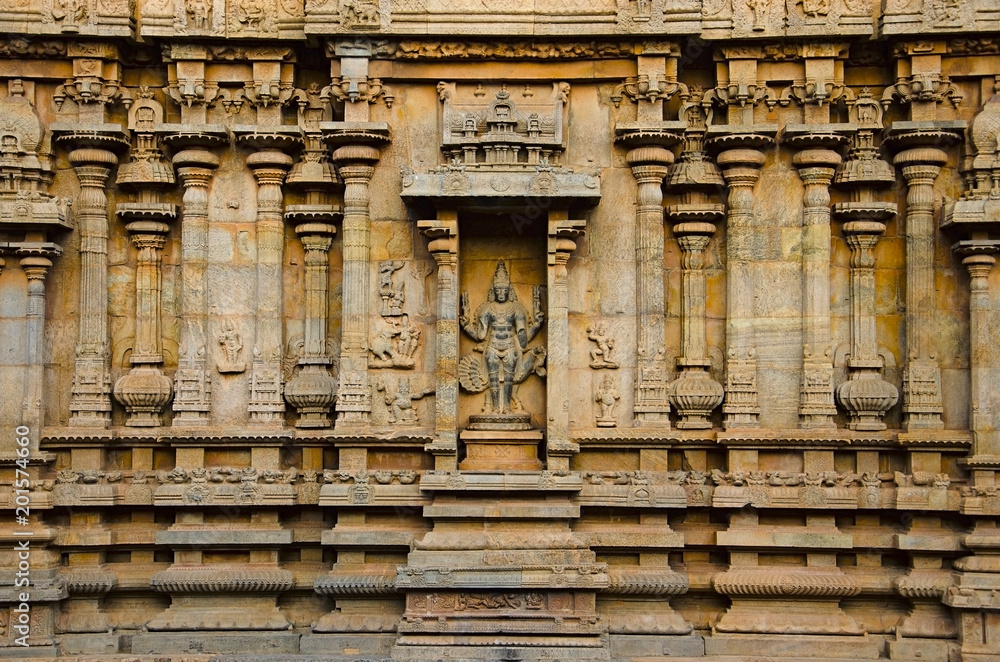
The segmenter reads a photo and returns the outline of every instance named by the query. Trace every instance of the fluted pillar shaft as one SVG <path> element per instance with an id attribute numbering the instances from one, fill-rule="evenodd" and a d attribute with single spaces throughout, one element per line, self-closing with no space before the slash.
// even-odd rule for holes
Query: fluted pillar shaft
<path id="1" fill-rule="evenodd" d="M 136 274 L 136 325 L 135 342 L 131 359 L 132 365 L 147 364 L 157 364 L 163 362 L 162 349 L 161 320 L 161 253 L 166 241 L 166 234 L 170 229 L 165 223 L 138 221 L 129 224 L 128 229 L 132 234 L 132 241 L 138 250 Z"/>
<path id="2" fill-rule="evenodd" d="M 327 365 L 330 361 L 326 354 L 327 321 L 328 315 L 328 253 L 332 243 L 333 227 L 317 223 L 298 228 L 305 253 L 305 301 L 304 360 L 308 363 L 322 363 Z"/>
<path id="3" fill-rule="evenodd" d="M 759 150 L 743 148 L 722 151 L 718 157 L 718 164 L 729 187 L 727 206 L 727 354 L 724 413 L 726 428 L 760 427 L 757 382 L 757 365 L 753 323 L 754 313 L 754 281 L 750 268 L 754 259 L 752 239 L 754 235 L 753 216 L 754 188 L 765 160 L 764 155 Z"/>
<path id="4" fill-rule="evenodd" d="M 337 410 L 337 427 L 367 426 L 371 411 L 371 397 L 368 375 L 368 358 L 367 341 L 369 318 L 370 247 L 371 221 L 369 214 L 369 185 L 378 157 L 378 149 L 367 145 L 345 145 L 336 150 L 333 156 L 344 184 L 342 330 L 341 355 L 341 368 Z"/>
<path id="5" fill-rule="evenodd" d="M 681 289 L 682 320 L 681 331 L 681 354 L 686 359 L 705 359 L 707 350 L 706 339 L 706 321 L 707 287 L 704 269 L 704 254 L 715 228 L 712 223 L 682 223 L 675 226 L 674 231 L 677 235 L 682 258 Z"/>
<path id="6" fill-rule="evenodd" d="M 293 162 L 292 157 L 273 149 L 266 149 L 250 154 L 246 160 L 257 181 L 257 210 L 256 221 L 257 255 L 256 277 L 257 297 L 256 335 L 251 382 L 251 395 L 249 409 L 252 421 L 275 425 L 282 424 L 285 407 L 282 397 L 282 377 L 281 362 L 283 355 L 282 310 L 282 263 L 284 239 L 282 183 Z"/>
<path id="7" fill-rule="evenodd" d="M 209 187 L 213 173 L 219 162 L 217 157 L 209 151 L 192 149 L 179 152 L 172 158 L 184 189 L 182 201 L 181 224 L 181 267 L 179 363 L 175 379 L 174 417 L 173 425 L 197 426 L 210 424 L 210 408 L 211 380 L 206 371 L 207 343 L 204 325 L 207 312 L 206 295 L 206 275 L 208 256 L 208 221 Z"/>
<path id="8" fill-rule="evenodd" d="M 841 158 L 835 151 L 823 149 L 808 149 L 798 152 L 792 159 L 804 184 L 802 233 L 803 273 L 803 330 L 804 362 L 799 404 L 800 428 L 835 428 L 832 418 L 835 414 L 830 327 L 830 274 L 831 216 L 829 187 Z"/>
<path id="9" fill-rule="evenodd" d="M 70 406 L 71 415 L 69 425 L 74 426 L 107 427 L 110 422 L 111 404 L 111 386 L 109 364 L 107 268 L 108 216 L 105 189 L 111 170 L 119 161 L 112 151 L 95 148 L 83 148 L 70 152 L 69 159 L 79 179 L 80 187 L 74 206 L 80 235 L 80 292 L 78 341 L 76 350 L 75 371 Z"/>
<path id="10" fill-rule="evenodd" d="M 626 158 L 638 183 L 636 217 L 636 267 L 638 320 L 637 336 L 638 358 L 634 412 L 635 424 L 645 426 L 669 427 L 669 405 L 665 391 L 666 383 L 663 266 L 663 196 L 661 187 L 669 165 L 674 160 L 673 153 L 662 147 L 653 145 L 637 147 L 629 151 Z"/>
<path id="11" fill-rule="evenodd" d="M 948 157 L 943 150 L 929 147 L 918 147 L 900 152 L 895 159 L 895 164 L 900 167 L 908 187 L 906 223 L 906 331 L 907 363 L 904 375 L 904 424 L 907 429 L 943 429 L 940 368 L 933 343 L 932 330 L 935 306 L 934 293 L 934 239 L 935 235 L 934 208 L 934 182 Z"/>

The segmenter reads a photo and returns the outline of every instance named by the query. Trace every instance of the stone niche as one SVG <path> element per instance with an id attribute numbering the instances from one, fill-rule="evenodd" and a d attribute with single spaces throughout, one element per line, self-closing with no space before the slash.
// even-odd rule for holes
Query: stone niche
<path id="1" fill-rule="evenodd" d="M 494 285 L 498 265 L 502 260 L 510 281 L 511 299 L 521 304 L 528 314 L 530 325 L 535 312 L 533 308 L 537 305 L 544 316 L 545 308 L 545 247 L 541 221 L 518 226 L 517 219 L 507 214 L 492 216 L 471 214 L 461 224 L 461 259 L 460 273 L 461 293 L 468 293 L 469 317 L 474 321 L 476 309 L 489 300 L 489 291 Z M 515 412 L 519 409 L 531 416 L 528 425 L 533 429 L 543 429 L 545 424 L 545 392 L 544 375 L 540 379 L 536 370 L 522 382 L 514 385 L 512 408 Z M 488 388 L 483 393 L 475 394 L 463 391 L 459 409 L 460 428 L 476 427 L 471 419 L 482 413 L 486 404 L 484 396 L 490 394 Z M 460 345 L 460 357 L 480 352 L 479 343 L 464 333 Z M 540 328 L 525 348 L 528 352 L 537 347 L 545 347 L 547 332 L 543 317 Z"/>
<path id="2" fill-rule="evenodd" d="M 546 349 L 544 237 L 539 231 L 543 223 L 520 223 L 517 214 L 470 214 L 460 224 L 460 325 L 463 329 L 459 350 L 459 374 L 462 393 L 459 402 L 459 419 L 466 450 L 465 468 L 490 469 L 501 465 L 532 470 L 541 468 L 536 451 L 546 419 L 545 354 Z M 514 327 L 509 334 L 498 328 L 495 320 L 492 329 L 486 328 L 495 318 L 494 307 L 501 317 L 514 315 Z M 494 292 L 509 279 L 508 305 L 500 304 Z M 521 332 L 529 341 L 520 357 L 503 358 L 505 351 L 518 352 Z M 468 332 L 470 328 L 476 333 L 487 331 L 487 337 L 478 343 Z M 504 335 L 510 337 L 510 349 L 504 349 Z M 461 324 L 467 314 L 468 324 Z M 478 394 L 469 391 L 482 388 Z"/>

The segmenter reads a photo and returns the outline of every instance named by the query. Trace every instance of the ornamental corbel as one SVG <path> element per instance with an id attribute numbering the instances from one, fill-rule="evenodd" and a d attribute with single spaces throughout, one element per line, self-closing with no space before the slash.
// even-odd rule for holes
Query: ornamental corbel
<path id="1" fill-rule="evenodd" d="M 294 87 L 278 79 L 262 79 L 246 83 L 240 94 L 252 105 L 265 108 L 286 103 L 292 96 L 294 92 Z"/>
<path id="2" fill-rule="evenodd" d="M 235 91 L 231 91 L 227 89 L 219 89 L 216 99 L 222 104 L 225 111 L 228 115 L 232 115 L 239 114 L 244 103 L 248 100 L 245 95 L 245 90 L 241 89 Z"/>
<path id="3" fill-rule="evenodd" d="M 963 98 L 959 90 L 949 78 L 935 73 L 920 73 L 908 77 L 902 76 L 897 78 L 895 83 L 889 86 L 884 90 L 881 102 L 884 108 L 888 109 L 894 99 L 904 104 L 914 101 L 919 101 L 940 103 L 946 99 L 952 103 L 953 107 L 958 108 Z"/>
<path id="4" fill-rule="evenodd" d="M 67 78 L 62 85 L 57 86 L 52 97 L 57 110 L 61 110 L 62 106 L 68 97 L 78 104 L 84 104 L 95 103 L 106 104 L 120 101 L 127 109 L 131 103 L 132 99 L 127 89 L 121 86 L 120 81 L 113 79 L 106 79 L 96 76 L 79 76 L 75 78 Z"/>
<path id="5" fill-rule="evenodd" d="M 659 99 L 667 100 L 678 94 L 683 101 L 691 97 L 688 88 L 685 84 L 677 81 L 676 77 L 657 74 L 652 81 L 648 74 L 640 74 L 635 77 L 630 77 L 615 87 L 610 97 L 616 108 L 620 106 L 623 96 L 627 96 L 632 102 L 637 102 L 641 99 L 652 103 Z"/>
<path id="6" fill-rule="evenodd" d="M 811 79 L 796 81 L 782 91 L 778 99 L 778 103 L 783 106 L 788 106 L 793 100 L 802 105 L 809 104 L 814 104 L 821 107 L 825 104 L 832 104 L 844 98 L 846 88 L 842 81 L 831 81 Z"/>
<path id="7" fill-rule="evenodd" d="M 204 79 L 188 78 L 180 78 L 168 81 L 167 86 L 162 90 L 179 105 L 190 108 L 197 105 L 202 105 L 206 107 L 213 107 L 219 95 L 219 86 Z"/>
<path id="8" fill-rule="evenodd" d="M 766 103 L 769 110 L 774 108 L 779 102 L 777 95 L 763 81 L 749 82 L 736 80 L 730 82 L 726 85 L 716 87 L 707 94 L 706 98 L 711 99 L 722 105 L 737 105 L 744 109 L 747 105 L 754 106 L 762 101 Z"/>
<path id="9" fill-rule="evenodd" d="M 321 96 L 327 99 L 331 97 L 341 102 L 355 103 L 361 101 L 366 101 L 370 104 L 375 104 L 380 97 L 384 100 L 387 107 L 391 108 L 395 96 L 388 87 L 384 86 L 380 79 L 361 75 L 356 77 L 342 76 L 334 77 L 330 86 L 323 89 Z"/>

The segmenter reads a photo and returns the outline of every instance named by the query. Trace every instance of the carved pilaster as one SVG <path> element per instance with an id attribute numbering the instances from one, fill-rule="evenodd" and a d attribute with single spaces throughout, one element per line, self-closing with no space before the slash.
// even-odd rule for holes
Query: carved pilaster
<path id="1" fill-rule="evenodd" d="M 287 186 L 305 191 L 305 204 L 288 205 L 285 219 L 293 223 L 303 245 L 305 266 L 304 285 L 305 310 L 303 347 L 298 363 L 301 370 L 285 384 L 285 398 L 300 414 L 295 427 L 306 428 L 326 428 L 331 426 L 331 414 L 338 382 L 329 369 L 334 362 L 331 355 L 333 348 L 328 346 L 327 330 L 329 290 L 329 252 L 336 229 L 332 223 L 340 216 L 339 209 L 327 202 L 327 194 L 338 181 L 323 141 L 319 123 L 326 111 L 315 94 L 299 89 L 296 95 L 300 107 L 299 117 L 305 138 L 305 150 L 287 178 Z"/>
<path id="2" fill-rule="evenodd" d="M 884 430 L 886 426 L 881 417 L 899 400 L 896 388 L 880 377 L 883 362 L 878 353 L 876 333 L 875 247 L 886 226 L 877 219 L 876 210 L 871 210 L 868 219 L 850 221 L 844 224 L 845 239 L 851 250 L 850 275 L 851 299 L 851 353 L 847 363 L 851 379 L 837 388 L 837 399 L 850 415 L 849 427 L 853 430 Z"/>
<path id="3" fill-rule="evenodd" d="M 117 209 L 138 251 L 135 282 L 136 300 L 134 335 L 131 358 L 132 369 L 117 381 L 114 388 L 115 398 L 124 405 L 128 413 L 127 426 L 154 427 L 162 425 L 161 414 L 172 396 L 171 380 L 162 373 L 160 366 L 163 362 L 161 306 L 161 255 L 169 228 L 168 222 L 176 217 L 174 205 L 159 202 L 159 188 L 172 185 L 174 181 L 174 170 L 163 160 L 157 140 L 155 127 L 163 118 L 164 110 L 148 88 L 142 87 L 129 112 L 129 128 L 135 135 L 136 143 L 130 160 L 119 168 L 117 183 L 124 188 L 136 190 L 136 201 L 119 203 Z"/>
<path id="4" fill-rule="evenodd" d="M 804 184 L 802 224 L 803 296 L 803 337 L 804 359 L 799 406 L 800 428 L 835 428 L 832 418 L 836 413 L 833 392 L 833 366 L 830 327 L 830 278 L 831 216 L 829 187 L 841 158 L 837 152 L 823 147 L 838 145 L 847 141 L 837 134 L 806 134 L 791 137 L 787 142 L 794 146 L 807 147 L 794 155 L 793 162 Z"/>
<path id="5" fill-rule="evenodd" d="M 206 277 L 208 254 L 209 188 L 213 174 L 219 163 L 218 156 L 203 148 L 223 143 L 223 139 L 216 134 L 206 131 L 197 136 L 185 135 L 167 136 L 166 141 L 179 147 L 190 147 L 177 152 L 172 159 L 184 189 L 181 216 L 180 331 L 178 365 L 175 375 L 173 409 L 174 413 L 173 426 L 203 426 L 210 424 L 211 394 L 212 381 L 206 369 L 208 354 L 205 326 L 207 311 L 206 291 L 207 285 Z"/>
<path id="6" fill-rule="evenodd" d="M 547 271 L 548 305 L 548 331 L 547 335 L 548 363 L 546 385 L 546 408 L 547 414 L 546 441 L 549 470 L 569 470 L 568 456 L 579 451 L 578 445 L 570 441 L 569 426 L 569 393 L 570 373 L 568 309 L 569 305 L 567 264 L 571 254 L 576 248 L 576 239 L 583 234 L 585 225 L 584 220 L 568 220 L 566 212 L 549 212 L 548 226 Z"/>
<path id="7" fill-rule="evenodd" d="M 107 266 L 108 217 L 105 189 L 111 170 L 118 162 L 117 156 L 106 148 L 88 146 L 86 136 L 80 136 L 84 145 L 68 154 L 81 186 L 74 207 L 80 235 L 80 284 L 79 327 L 74 376 L 70 405 L 71 418 L 69 422 L 70 426 L 107 427 L 110 422 L 111 404 L 111 382 L 109 365 Z M 109 141 L 119 148 L 126 145 L 123 140 L 108 135 Z M 71 143 L 77 136 L 71 133 L 61 137 L 63 141 Z"/>
<path id="8" fill-rule="evenodd" d="M 665 185 L 682 196 L 680 203 L 667 207 L 667 216 L 674 222 L 673 230 L 682 254 L 681 291 L 681 355 L 677 360 L 678 376 L 668 387 L 668 398 L 682 419 L 676 424 L 679 429 L 706 429 L 712 426 L 709 416 L 722 402 L 724 393 L 722 386 L 711 377 L 706 333 L 707 291 L 705 268 L 705 252 L 718 223 L 724 216 L 724 205 L 709 202 L 710 192 L 721 189 L 724 183 L 721 173 L 705 152 L 705 137 L 713 112 L 711 105 L 700 90 L 694 90 L 680 109 L 679 116 L 686 126 L 682 151 L 679 161 L 671 168 Z"/>
<path id="9" fill-rule="evenodd" d="M 663 215 L 661 186 L 668 167 L 674 160 L 673 154 L 655 140 L 635 146 L 628 152 L 626 159 L 638 184 L 636 218 L 637 327 L 637 373 L 635 381 L 634 421 L 637 426 L 652 426 L 670 428 L 669 415 L 670 405 L 666 395 L 667 373 L 665 354 L 663 267 Z M 662 134 L 662 142 L 669 144 L 678 140 L 672 134 Z"/>
<path id="10" fill-rule="evenodd" d="M 757 358 L 754 336 L 754 281 L 750 266 L 754 259 L 752 242 L 754 189 L 766 156 L 758 149 L 772 143 L 772 139 L 765 135 L 735 133 L 714 138 L 711 144 L 713 148 L 722 150 L 717 157 L 717 162 L 729 187 L 727 215 L 727 334 L 725 401 L 723 408 L 726 429 L 760 427 L 757 379 Z"/>
<path id="11" fill-rule="evenodd" d="M 712 222 L 684 221 L 675 224 L 674 229 L 682 254 L 682 268 L 681 279 L 682 295 L 681 356 L 676 360 L 680 372 L 679 377 L 668 385 L 668 398 L 681 417 L 676 426 L 681 429 L 706 429 L 711 427 L 710 415 L 712 411 L 722 403 L 724 392 L 722 386 L 711 377 L 708 371 L 711 363 L 707 355 L 706 330 L 706 316 L 707 288 L 704 267 L 704 254 L 716 226 Z"/>
<path id="12" fill-rule="evenodd" d="M 367 426 L 371 411 L 371 394 L 368 376 L 368 348 L 367 344 L 369 303 L 371 220 L 369 214 L 369 184 L 380 152 L 376 147 L 365 144 L 345 144 L 335 150 L 333 157 L 344 183 L 343 260 L 343 294 L 341 357 L 341 368 L 337 410 L 337 428 Z"/>
<path id="13" fill-rule="evenodd" d="M 24 256 L 20 261 L 20 265 L 28 280 L 27 293 L 27 371 L 24 385 L 23 424 L 34 430 L 38 430 L 43 421 L 44 339 L 45 315 L 45 279 L 53 263 L 47 256 L 59 255 L 62 251 L 51 243 L 47 246 L 30 247 L 26 246 L 17 251 Z M 37 435 L 32 435 L 33 442 L 37 443 Z"/>
<path id="14" fill-rule="evenodd" d="M 132 369 L 114 384 L 114 397 L 125 406 L 128 414 L 127 426 L 154 427 L 162 425 L 161 413 L 172 395 L 171 380 L 163 374 L 158 366 L 163 363 L 161 317 L 161 252 L 165 244 L 169 226 L 158 220 L 159 213 L 139 221 L 135 215 L 127 228 L 137 249 L 135 338 L 131 357 Z"/>
<path id="15" fill-rule="evenodd" d="M 328 278 L 329 261 L 328 255 L 335 229 L 331 224 L 318 222 L 298 224 L 295 229 L 300 236 L 305 252 L 305 328 L 303 352 L 299 360 L 301 371 L 287 383 L 284 398 L 298 410 L 300 417 L 295 427 L 330 427 L 329 413 L 333 406 L 337 381 L 329 374 L 328 367 L 332 362 L 327 352 Z"/>
<path id="16" fill-rule="evenodd" d="M 882 127 L 882 110 L 866 87 L 850 105 L 850 118 L 858 130 L 853 137 L 849 158 L 838 167 L 834 183 L 850 190 L 850 201 L 837 203 L 833 208 L 837 218 L 845 222 L 843 228 L 846 240 L 852 252 L 850 268 L 851 314 L 851 346 L 847 367 L 850 379 L 837 387 L 836 399 L 850 414 L 849 428 L 853 430 L 883 430 L 887 426 L 881 419 L 898 400 L 898 390 L 882 378 L 881 372 L 884 365 L 878 346 L 876 317 L 875 246 L 886 226 L 884 222 L 896 215 L 896 203 L 875 201 L 874 189 L 891 186 L 895 181 L 895 174 L 889 164 L 879 158 L 874 136 Z"/>
<path id="17" fill-rule="evenodd" d="M 1000 445 L 997 441 L 996 414 L 992 404 L 996 397 L 995 370 L 991 365 L 990 356 L 996 352 L 995 336 L 991 334 L 988 319 L 992 312 L 987 278 L 997 260 L 996 255 L 1000 250 L 1000 241 L 981 238 L 961 241 L 952 248 L 962 257 L 962 264 L 967 268 L 970 278 L 970 316 L 969 320 L 970 348 L 970 427 L 973 431 L 974 446 L 972 467 L 976 469 L 1000 468 Z"/>
<path id="18" fill-rule="evenodd" d="M 252 421 L 272 425 L 282 425 L 285 408 L 282 380 L 283 336 L 282 307 L 282 260 L 284 240 L 282 184 L 293 162 L 293 158 L 278 149 L 288 150 L 298 145 L 298 138 L 277 132 L 242 135 L 239 142 L 258 149 L 247 157 L 247 163 L 257 181 L 257 293 L 256 336 L 253 351 L 253 363 L 251 368 L 249 413 Z"/>
<path id="19" fill-rule="evenodd" d="M 944 427 L 942 417 L 941 376 L 932 331 L 935 304 L 934 269 L 934 241 L 936 229 L 934 221 L 934 183 L 942 167 L 947 161 L 947 153 L 934 147 L 917 147 L 900 152 L 895 158 L 895 165 L 900 168 L 908 186 L 906 224 L 906 305 L 907 363 L 904 373 L 903 388 L 905 427 L 909 430 L 921 428 L 939 429 Z"/>
<path id="20" fill-rule="evenodd" d="M 428 249 L 437 264 L 438 275 L 436 337 L 436 356 L 435 441 L 427 447 L 436 457 L 436 470 L 454 469 L 457 455 L 457 402 L 459 334 L 458 313 L 458 231 L 457 214 L 453 211 L 438 211 L 438 219 L 418 221 L 418 226 L 428 239 Z"/>

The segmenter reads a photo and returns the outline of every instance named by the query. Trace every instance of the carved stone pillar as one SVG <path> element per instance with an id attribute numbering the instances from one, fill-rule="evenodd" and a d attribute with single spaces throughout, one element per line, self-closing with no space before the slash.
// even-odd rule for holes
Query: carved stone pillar
<path id="1" fill-rule="evenodd" d="M 576 248 L 575 239 L 584 233 L 585 220 L 568 220 L 566 212 L 549 212 L 548 226 L 547 275 L 548 300 L 547 331 L 548 363 L 546 384 L 547 412 L 546 440 L 548 467 L 549 471 L 569 471 L 569 456 L 579 451 L 578 445 L 571 442 L 569 432 L 569 388 L 570 376 L 567 265 L 570 255 Z"/>
<path id="2" fill-rule="evenodd" d="M 675 224 L 673 229 L 682 252 L 682 270 L 681 277 L 682 295 L 681 356 L 676 360 L 680 372 L 679 377 L 667 386 L 670 402 L 682 417 L 676 426 L 681 429 L 706 429 L 712 426 L 709 416 L 713 410 L 722 403 L 724 392 L 722 386 L 709 375 L 710 361 L 707 355 L 706 330 L 706 276 L 704 270 L 704 253 L 715 230 L 715 223 L 693 220 L 686 220 Z"/>
<path id="3" fill-rule="evenodd" d="M 105 189 L 111 170 L 119 161 L 114 153 L 106 149 L 84 146 L 71 152 L 69 157 L 80 183 L 80 189 L 74 207 L 80 234 L 80 292 L 79 325 L 74 377 L 70 405 L 71 416 L 69 422 L 71 426 L 106 427 L 110 424 L 111 404 L 111 384 L 109 364 L 107 265 L 108 217 Z M 69 142 L 74 136 L 69 134 L 62 139 Z"/>
<path id="4" fill-rule="evenodd" d="M 206 369 L 208 354 L 205 326 L 207 312 L 206 293 L 207 285 L 209 188 L 213 173 L 220 163 L 218 157 L 206 149 L 196 147 L 222 143 L 222 138 L 205 133 L 202 139 L 193 144 L 181 140 L 187 136 L 167 137 L 166 142 L 191 147 L 175 153 L 173 162 L 184 189 L 181 218 L 180 329 L 178 367 L 175 375 L 173 408 L 174 414 L 172 426 L 203 426 L 210 424 L 211 394 L 211 378 Z"/>
<path id="5" fill-rule="evenodd" d="M 882 108 L 865 90 L 850 106 L 850 119 L 859 128 L 853 138 L 849 158 L 838 167 L 835 184 L 850 189 L 850 201 L 836 203 L 834 213 L 839 220 L 844 221 L 843 231 L 852 253 L 850 265 L 851 317 L 850 335 L 851 345 L 847 366 L 850 379 L 837 387 L 836 400 L 850 413 L 849 429 L 862 431 L 875 431 L 887 429 L 882 417 L 898 400 L 898 390 L 882 378 L 881 372 L 884 365 L 878 346 L 876 317 L 875 246 L 886 227 L 884 222 L 896 215 L 896 203 L 875 200 L 874 188 L 891 186 L 895 181 L 895 174 L 890 165 L 880 158 L 873 137 L 882 127 Z"/>
<path id="6" fill-rule="evenodd" d="M 364 144 L 345 144 L 335 150 L 333 157 L 344 183 L 343 260 L 343 294 L 340 382 L 337 400 L 337 428 L 368 426 L 371 410 L 371 396 L 368 374 L 368 347 L 370 255 L 369 183 L 380 154 L 377 147 Z"/>
<path id="7" fill-rule="evenodd" d="M 286 384 L 285 397 L 298 411 L 300 415 L 295 427 L 306 428 L 325 428 L 331 425 L 329 414 L 333 406 L 337 381 L 329 374 L 328 367 L 332 362 L 327 353 L 326 340 L 327 336 L 329 251 L 336 228 L 328 223 L 310 222 L 295 226 L 296 233 L 300 236 L 305 252 L 305 313 L 303 353 L 299 360 L 301 371 Z"/>
<path id="8" fill-rule="evenodd" d="M 931 329 L 934 315 L 934 240 L 936 229 L 934 219 L 934 183 L 942 167 L 947 161 L 947 153 L 934 147 L 914 147 L 895 156 L 895 165 L 899 166 L 908 186 L 906 222 L 906 331 L 907 364 L 904 372 L 903 391 L 904 426 L 908 429 L 940 429 L 944 427 L 942 417 L 941 375 Z"/>
<path id="9" fill-rule="evenodd" d="M 251 421 L 273 425 L 282 425 L 285 405 L 282 395 L 283 322 L 282 317 L 282 261 L 284 240 L 282 183 L 294 160 L 278 149 L 297 146 L 297 139 L 276 133 L 270 134 L 250 134 L 240 138 L 240 142 L 258 149 L 247 157 L 247 163 L 257 181 L 257 299 L 256 334 L 251 372 L 249 409 Z"/>
<path id="10" fill-rule="evenodd" d="M 681 196 L 680 203 L 667 207 L 667 215 L 674 224 L 673 230 L 682 254 L 681 291 L 681 356 L 677 358 L 678 377 L 667 386 L 670 402 L 681 418 L 676 427 L 682 429 L 707 429 L 713 426 L 708 416 L 723 402 L 724 388 L 708 374 L 711 367 L 706 336 L 707 290 L 705 267 L 705 252 L 718 223 L 724 216 L 724 205 L 709 202 L 710 192 L 722 189 L 724 181 L 718 168 L 705 154 L 705 137 L 712 110 L 701 92 L 696 91 L 681 104 L 679 116 L 686 125 L 683 150 L 677 163 L 670 168 L 666 186 Z"/>
<path id="11" fill-rule="evenodd" d="M 20 265 L 28 280 L 27 295 L 27 361 L 28 370 L 25 375 L 24 390 L 23 423 L 33 431 L 38 431 L 43 421 L 44 339 L 45 313 L 45 280 L 52 263 L 46 255 L 58 255 L 61 251 L 50 243 L 47 247 L 32 248 L 27 246 L 17 251 L 22 255 Z M 33 443 L 37 443 L 37 434 L 31 435 Z"/>
<path id="12" fill-rule="evenodd" d="M 758 134 L 732 134 L 714 138 L 710 144 L 713 148 L 722 150 L 717 157 L 717 162 L 729 187 L 727 218 L 727 354 L 724 413 L 726 429 L 759 427 L 759 416 L 756 350 L 754 344 L 754 285 L 751 264 L 754 259 L 752 243 L 754 189 L 766 156 L 758 149 L 773 143 L 770 137 Z"/>
<path id="13" fill-rule="evenodd" d="M 436 261 L 438 272 L 436 339 L 436 354 L 435 441 L 426 448 L 435 455 L 435 468 L 439 470 L 452 470 L 456 469 L 457 444 L 458 362 L 459 340 L 458 307 L 458 230 L 457 215 L 453 210 L 444 211 L 438 210 L 438 219 L 418 221 L 418 226 L 428 239 L 428 250 Z"/>
<path id="14" fill-rule="evenodd" d="M 160 214 L 142 215 L 133 211 L 127 228 L 137 249 L 135 338 L 130 361 L 133 368 L 118 380 L 114 387 L 115 398 L 124 405 L 128 413 L 127 426 L 156 427 L 162 424 L 161 413 L 172 395 L 171 380 L 163 374 L 158 366 L 163 363 L 161 316 L 161 252 L 165 244 L 169 226 L 161 220 Z"/>
<path id="15" fill-rule="evenodd" d="M 631 149 L 625 157 L 638 183 L 636 221 L 636 259 L 638 324 L 637 335 L 638 358 L 635 385 L 634 419 L 636 425 L 669 428 L 669 403 L 666 392 L 667 374 L 665 359 L 664 291 L 663 282 L 663 214 L 661 185 L 674 156 L 669 150 L 659 144 L 641 144 Z M 664 133 L 662 142 L 676 142 L 676 137 Z"/>
<path id="16" fill-rule="evenodd" d="M 845 141 L 838 135 L 806 134 L 792 137 L 788 142 L 794 147 L 800 145 L 812 147 L 795 153 L 793 161 L 804 184 L 802 228 L 803 292 L 803 336 L 804 360 L 799 409 L 801 428 L 835 428 L 832 418 L 836 413 L 834 402 L 832 353 L 830 327 L 830 286 L 831 216 L 829 187 L 841 158 L 836 151 L 822 148 L 823 144 L 833 146 Z"/>
<path id="17" fill-rule="evenodd" d="M 996 397 L 996 382 L 992 375 L 997 371 L 991 366 L 995 363 L 996 343 L 996 336 L 991 330 L 989 320 L 995 313 L 991 306 L 988 278 L 1000 251 L 1000 240 L 990 240 L 981 238 L 959 241 L 953 248 L 962 258 L 962 264 L 967 268 L 970 278 L 969 328 L 970 386 L 970 427 L 973 432 L 973 457 L 966 461 L 971 469 L 1000 469 L 1000 448 L 996 441 L 998 424 L 995 410 L 991 406 Z"/>
<path id="18" fill-rule="evenodd" d="M 285 398 L 300 414 L 295 427 L 306 428 L 327 428 L 331 426 L 331 416 L 338 382 L 328 369 L 334 363 L 328 343 L 329 252 L 336 229 L 332 222 L 341 215 L 339 209 L 327 202 L 327 193 L 338 181 L 329 159 L 316 118 L 324 109 L 300 110 L 300 122 L 305 138 L 305 151 L 290 173 L 286 182 L 289 187 L 304 190 L 306 199 L 304 204 L 288 205 L 285 219 L 293 223 L 303 245 L 305 266 L 304 283 L 305 310 L 303 346 L 298 362 L 301 370 L 285 384 Z M 300 91 L 305 98 L 302 108 L 318 105 L 305 92 Z"/>
<path id="19" fill-rule="evenodd" d="M 837 387 L 837 399 L 850 415 L 849 427 L 853 430 L 884 430 L 886 426 L 881 417 L 899 400 L 896 388 L 881 378 L 883 362 L 879 356 L 876 333 L 875 247 L 886 226 L 878 220 L 871 219 L 850 221 L 844 224 L 845 239 L 851 250 L 850 275 L 851 307 L 851 350 L 848 366 L 851 379 Z"/>

